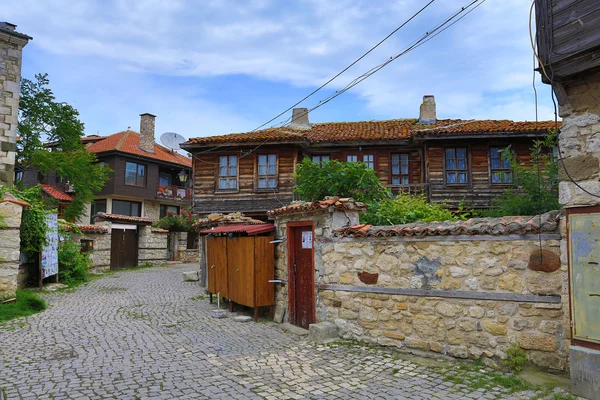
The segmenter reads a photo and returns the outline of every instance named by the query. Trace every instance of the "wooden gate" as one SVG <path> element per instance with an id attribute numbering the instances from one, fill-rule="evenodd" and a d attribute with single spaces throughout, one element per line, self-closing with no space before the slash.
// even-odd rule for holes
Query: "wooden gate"
<path id="1" fill-rule="evenodd" d="M 288 232 L 289 254 L 289 277 L 288 281 L 290 286 L 289 291 L 289 320 L 295 325 L 308 329 L 309 325 L 315 322 L 315 300 L 314 277 L 313 238 L 313 233 L 312 224 L 308 225 L 304 222 L 303 226 L 290 227 Z"/>
<path id="2" fill-rule="evenodd" d="M 600 344 L 600 321 L 598 314 L 600 307 L 600 212 L 592 213 L 583 209 L 578 210 L 569 210 L 568 222 L 569 238 L 570 287 L 571 297 L 573 332 L 573 339 Z"/>
<path id="3" fill-rule="evenodd" d="M 137 229 L 117 229 L 113 228 L 111 235 L 111 252 L 110 269 L 115 270 L 133 267 L 137 266 L 138 250 Z"/>
<path id="4" fill-rule="evenodd" d="M 206 240 L 207 246 L 207 264 L 208 286 L 208 291 L 212 294 L 220 293 L 221 297 L 229 298 L 228 284 L 227 241 L 227 237 L 214 237 Z"/>

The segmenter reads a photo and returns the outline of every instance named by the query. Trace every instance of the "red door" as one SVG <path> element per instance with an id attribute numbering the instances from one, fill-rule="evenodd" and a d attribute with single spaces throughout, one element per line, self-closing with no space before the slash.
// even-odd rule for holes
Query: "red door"
<path id="1" fill-rule="evenodd" d="M 309 324 L 315 323 L 315 305 L 313 251 L 313 233 L 312 226 L 291 227 L 291 232 L 292 241 L 290 263 L 290 274 L 292 285 L 290 303 L 290 319 L 292 323 L 303 328 L 308 329 Z"/>

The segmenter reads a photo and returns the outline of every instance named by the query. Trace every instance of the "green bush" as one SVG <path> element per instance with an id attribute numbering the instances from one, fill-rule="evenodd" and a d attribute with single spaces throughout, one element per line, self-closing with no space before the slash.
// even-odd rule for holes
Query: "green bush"
<path id="1" fill-rule="evenodd" d="M 6 321 L 23 316 L 29 316 L 46 309 L 46 302 L 33 292 L 25 290 L 17 290 L 16 297 L 17 301 L 12 303 L 0 304 L 0 322 Z"/>
<path id="2" fill-rule="evenodd" d="M 382 184 L 374 170 L 368 167 L 364 162 L 342 162 L 333 160 L 320 164 L 314 162 L 309 158 L 305 158 L 297 167 L 295 192 L 299 195 L 300 199 L 307 201 L 314 201 L 321 200 L 328 196 L 351 197 L 358 201 L 364 202 L 369 205 L 392 197 L 387 189 Z"/>
<path id="3" fill-rule="evenodd" d="M 393 225 L 410 223 L 419 221 L 424 222 L 459 220 L 461 218 L 445 208 L 443 204 L 429 203 L 425 195 L 419 195 L 399 194 L 396 198 L 383 201 L 372 205 L 360 218 L 362 223 L 374 225 Z"/>
<path id="4" fill-rule="evenodd" d="M 179 215 L 172 213 L 167 213 L 167 215 L 158 221 L 152 226 L 163 229 L 168 230 L 172 232 L 193 232 L 193 226 L 196 220 L 191 212 L 187 210 L 182 209 Z"/>
<path id="5" fill-rule="evenodd" d="M 60 242 L 58 251 L 59 267 L 59 277 L 62 282 L 66 284 L 75 284 L 87 281 L 88 279 L 88 271 L 91 263 L 88 254 L 80 252 L 81 246 L 79 243 L 71 240 L 65 240 Z"/>
<path id="6" fill-rule="evenodd" d="M 548 153 L 546 149 L 556 147 L 557 139 L 556 133 L 551 132 L 544 140 L 536 140 L 531 151 L 532 165 L 526 165 L 518 162 L 514 150 L 510 147 L 502 153 L 502 157 L 511 161 L 511 168 L 514 178 L 514 187 L 505 191 L 502 195 L 494 199 L 491 208 L 486 212 L 487 216 L 496 217 L 522 215 L 534 215 L 560 209 L 560 204 L 558 200 L 558 161 L 553 155 Z"/>

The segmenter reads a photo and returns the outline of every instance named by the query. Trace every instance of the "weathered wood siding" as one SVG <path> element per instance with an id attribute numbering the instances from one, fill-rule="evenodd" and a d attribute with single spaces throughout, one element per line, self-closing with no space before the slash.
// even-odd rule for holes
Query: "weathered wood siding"
<path id="1" fill-rule="evenodd" d="M 297 158 L 297 149 L 292 146 L 263 146 L 257 151 L 248 156 L 240 157 L 240 151 L 232 152 L 198 154 L 194 155 L 194 212 L 204 214 L 216 212 L 228 213 L 235 212 L 242 212 L 249 215 L 256 214 L 266 214 L 266 211 L 286 205 L 292 201 L 292 193 L 294 182 L 295 163 Z M 277 190 L 258 190 L 256 186 L 256 180 L 257 158 L 259 154 L 276 153 L 278 157 L 278 179 Z M 238 191 L 218 191 L 217 187 L 219 171 L 219 159 L 220 155 L 238 155 Z M 243 149 L 242 154 L 252 149 Z"/>
<path id="2" fill-rule="evenodd" d="M 501 184 L 492 184 L 490 166 L 490 147 L 504 147 L 511 145 L 517 155 L 517 159 L 524 164 L 531 164 L 530 149 L 533 144 L 532 139 L 519 139 L 508 142 L 479 140 L 461 141 L 446 141 L 427 144 L 425 148 L 427 153 L 426 161 L 427 175 L 427 180 L 430 185 L 431 200 L 435 202 L 445 202 L 452 207 L 457 207 L 461 201 L 465 201 L 468 205 L 478 208 L 484 208 L 489 207 L 493 198 L 503 193 L 511 185 Z M 446 147 L 464 147 L 468 148 L 467 184 L 447 184 L 445 180 L 444 153 Z"/>
<path id="3" fill-rule="evenodd" d="M 546 68 L 548 74 L 552 74 L 554 81 L 595 67 L 600 66 L 600 0 L 536 0 L 536 15 L 538 30 L 538 45 L 539 55 Z M 549 81 L 545 76 L 543 81 Z"/>

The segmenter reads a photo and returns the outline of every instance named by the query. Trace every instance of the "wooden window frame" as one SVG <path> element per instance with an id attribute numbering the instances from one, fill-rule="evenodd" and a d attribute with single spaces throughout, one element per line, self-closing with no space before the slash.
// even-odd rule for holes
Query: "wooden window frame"
<path id="1" fill-rule="evenodd" d="M 240 182 L 239 178 L 240 168 L 240 157 L 238 153 L 223 153 L 218 155 L 217 156 L 217 162 L 215 176 L 215 193 L 220 194 L 239 193 L 240 189 Z M 223 178 L 228 180 L 235 179 L 236 183 L 236 187 L 234 189 L 228 188 L 220 188 L 220 183 L 221 177 L 220 172 L 221 164 L 221 157 L 228 157 L 226 168 L 230 169 L 229 158 L 233 156 L 236 157 L 236 176 L 230 175 L 224 176 Z"/>
<path id="2" fill-rule="evenodd" d="M 319 161 L 318 163 L 322 165 L 323 163 L 322 157 L 328 157 L 328 161 L 324 161 L 327 162 L 332 160 L 332 157 L 330 153 L 326 153 L 328 154 L 309 154 L 308 156 L 310 157 L 311 161 L 315 162 L 313 158 L 314 157 L 319 157 Z"/>
<path id="3" fill-rule="evenodd" d="M 114 203 L 115 201 L 120 202 L 125 202 L 129 203 L 129 208 L 130 208 L 128 216 L 139 217 L 141 217 L 143 211 L 142 206 L 142 202 L 128 200 L 116 199 L 112 199 L 111 204 L 111 212 L 114 213 Z M 137 204 L 139 207 L 139 215 L 131 215 L 131 210 L 132 204 Z"/>
<path id="4" fill-rule="evenodd" d="M 470 187 L 472 180 L 472 174 L 471 165 L 472 167 L 471 158 L 471 150 L 470 146 L 458 146 L 455 145 L 451 146 L 443 146 L 443 171 L 444 185 L 451 187 Z M 467 182 L 463 183 L 449 183 L 447 179 L 447 173 L 449 172 L 447 168 L 447 160 L 446 153 L 447 149 L 457 149 L 459 148 L 464 148 L 466 152 L 466 159 L 465 157 L 466 164 L 466 168 L 464 171 L 466 175 Z M 453 169 L 454 172 L 462 171 L 464 170 Z"/>
<path id="5" fill-rule="evenodd" d="M 149 165 L 140 163 L 133 161 L 126 161 L 125 163 L 124 178 L 124 186 L 139 187 L 147 187 L 148 166 Z M 127 165 L 130 164 L 136 165 L 136 182 L 135 184 L 131 184 L 127 183 Z M 145 171 L 143 178 L 144 180 L 143 184 L 139 184 L 138 181 L 140 177 L 139 172 L 139 168 L 140 166 L 144 167 L 144 171 Z"/>
<path id="6" fill-rule="evenodd" d="M 512 168 L 498 168 L 494 169 L 492 165 L 492 149 L 495 148 L 502 149 L 506 149 L 511 145 L 501 144 L 497 144 L 493 143 L 488 145 L 488 161 L 489 185 L 496 187 L 511 187 L 514 183 L 514 171 L 512 171 Z M 493 172 L 510 172 L 511 176 L 511 182 L 493 182 Z M 502 156 L 500 156 L 500 162 L 502 162 Z"/>
<path id="7" fill-rule="evenodd" d="M 254 176 L 254 192 L 279 192 L 279 163 L 280 159 L 278 151 L 271 151 L 265 152 L 257 153 L 255 157 Z M 259 175 L 259 160 L 260 156 L 267 156 L 267 175 Z M 268 155 L 275 155 L 276 160 L 275 167 L 276 168 L 275 175 L 268 174 Z M 267 188 L 259 188 L 258 182 L 261 177 L 265 177 L 267 180 Z M 268 187 L 268 180 L 274 178 L 275 178 L 276 186 L 274 187 Z"/>
<path id="8" fill-rule="evenodd" d="M 399 176 L 401 180 L 403 176 L 408 176 L 409 185 L 413 183 L 413 176 L 412 155 L 412 151 L 393 151 L 389 153 L 388 157 L 389 163 L 389 170 L 388 183 L 393 185 L 393 176 Z M 408 157 L 408 174 L 402 174 L 394 175 L 393 172 L 392 155 L 401 155 L 405 153 Z M 400 183 L 401 186 L 406 184 Z M 401 168 L 401 162 L 399 167 Z"/>
<path id="9" fill-rule="evenodd" d="M 349 156 L 357 156 L 357 163 L 360 162 L 367 164 L 364 160 L 364 156 L 373 156 L 373 170 L 377 172 L 378 164 L 378 156 L 377 158 L 378 152 L 375 150 L 360 150 L 356 151 L 352 151 L 344 152 L 342 158 L 344 162 L 355 162 L 353 161 L 348 161 Z"/>
<path id="10" fill-rule="evenodd" d="M 159 218 L 163 218 L 169 214 L 168 208 L 171 207 L 176 207 L 177 209 L 177 211 L 175 215 L 179 215 L 181 212 L 181 206 L 169 204 L 160 204 L 159 207 Z M 165 215 L 162 215 L 162 211 L 163 207 L 165 210 Z"/>

